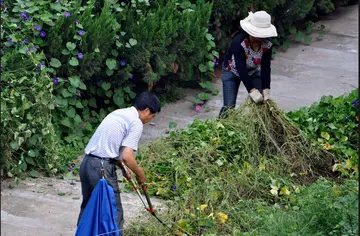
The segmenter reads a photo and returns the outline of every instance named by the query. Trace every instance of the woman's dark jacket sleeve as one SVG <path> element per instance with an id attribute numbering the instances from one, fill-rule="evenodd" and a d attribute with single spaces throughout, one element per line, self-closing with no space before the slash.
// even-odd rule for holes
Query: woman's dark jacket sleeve
<path id="1" fill-rule="evenodd" d="M 261 75 L 262 85 L 262 89 L 270 89 L 271 77 L 271 63 L 272 51 L 272 47 L 264 53 L 262 57 L 261 64 Z"/>
<path id="2" fill-rule="evenodd" d="M 250 90 L 254 88 L 251 78 L 248 74 L 248 71 L 246 65 L 245 51 L 244 51 L 243 47 L 239 46 L 233 46 L 234 57 L 236 66 L 236 69 L 238 73 L 240 78 L 241 78 L 248 93 L 250 93 Z M 240 45 L 240 41 L 235 43 L 239 43 Z"/>

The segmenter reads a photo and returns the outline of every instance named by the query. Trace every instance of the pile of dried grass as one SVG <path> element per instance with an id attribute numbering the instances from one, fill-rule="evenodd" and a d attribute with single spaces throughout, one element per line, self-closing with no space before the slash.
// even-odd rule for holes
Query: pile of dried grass
<path id="1" fill-rule="evenodd" d="M 255 147 L 254 151 L 256 156 L 276 156 L 280 157 L 286 167 L 286 170 L 297 173 L 308 173 L 313 176 L 326 175 L 324 176 L 332 175 L 331 171 L 331 167 L 334 163 L 334 156 L 325 150 L 312 146 L 310 140 L 307 140 L 301 130 L 299 130 L 293 122 L 288 119 L 283 111 L 278 107 L 276 103 L 271 100 L 261 104 L 256 104 L 247 99 L 243 105 L 226 119 L 221 122 L 229 125 L 234 124 L 243 132 L 248 133 Z"/>

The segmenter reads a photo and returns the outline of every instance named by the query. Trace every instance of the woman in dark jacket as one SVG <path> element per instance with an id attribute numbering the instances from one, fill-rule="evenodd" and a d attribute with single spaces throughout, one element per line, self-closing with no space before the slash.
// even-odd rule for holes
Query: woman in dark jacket
<path id="1" fill-rule="evenodd" d="M 222 74 L 223 94 L 224 104 L 220 112 L 219 117 L 222 117 L 229 108 L 234 108 L 240 83 L 242 81 L 251 99 L 256 103 L 258 103 L 269 99 L 270 95 L 271 69 L 272 45 L 271 41 L 267 38 L 276 37 L 277 35 L 276 29 L 271 23 L 271 16 L 264 11 L 259 11 L 254 13 L 250 12 L 248 17 L 240 21 L 241 30 L 234 36 L 230 45 L 225 55 L 224 62 L 224 66 Z"/>

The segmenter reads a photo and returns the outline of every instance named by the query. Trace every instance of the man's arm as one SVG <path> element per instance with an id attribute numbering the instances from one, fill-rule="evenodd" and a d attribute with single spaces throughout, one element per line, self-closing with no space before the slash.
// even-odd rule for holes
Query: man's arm
<path id="1" fill-rule="evenodd" d="M 133 172 L 134 172 L 139 183 L 141 184 L 145 183 L 145 175 L 143 171 L 138 165 L 135 158 L 134 151 L 138 149 L 138 143 L 140 139 L 143 130 L 143 126 L 140 122 L 134 122 L 131 124 L 130 129 L 128 133 L 124 138 L 121 145 L 123 149 L 122 154 L 122 159 L 125 165 Z M 121 168 L 121 162 L 120 164 L 119 162 L 120 166 Z"/>
<path id="2" fill-rule="evenodd" d="M 135 158 L 134 151 L 132 148 L 126 147 L 125 147 L 122 154 L 122 160 L 127 167 L 136 175 L 137 181 L 141 184 L 145 183 L 146 179 L 145 175 L 142 169 L 143 168 L 140 168 Z M 119 163 L 120 165 L 121 168 L 121 163 Z"/>

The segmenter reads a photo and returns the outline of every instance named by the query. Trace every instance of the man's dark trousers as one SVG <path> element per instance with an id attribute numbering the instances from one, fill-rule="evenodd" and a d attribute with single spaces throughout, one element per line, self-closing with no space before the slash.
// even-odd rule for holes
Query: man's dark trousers
<path id="1" fill-rule="evenodd" d="M 79 224 L 82 215 L 94 189 L 99 180 L 102 178 L 101 173 L 102 164 L 101 163 L 102 158 L 95 157 L 91 155 L 85 155 L 84 159 L 80 166 L 80 177 L 82 192 L 83 199 L 79 216 L 77 224 Z M 117 209 L 117 215 L 116 222 L 118 227 L 120 231 L 120 235 L 122 235 L 123 223 L 123 210 L 121 202 L 120 193 L 116 171 L 116 164 L 117 160 L 113 159 L 103 159 L 103 166 L 106 172 L 106 176 L 105 178 L 108 184 L 113 188 L 115 196 Z"/>

